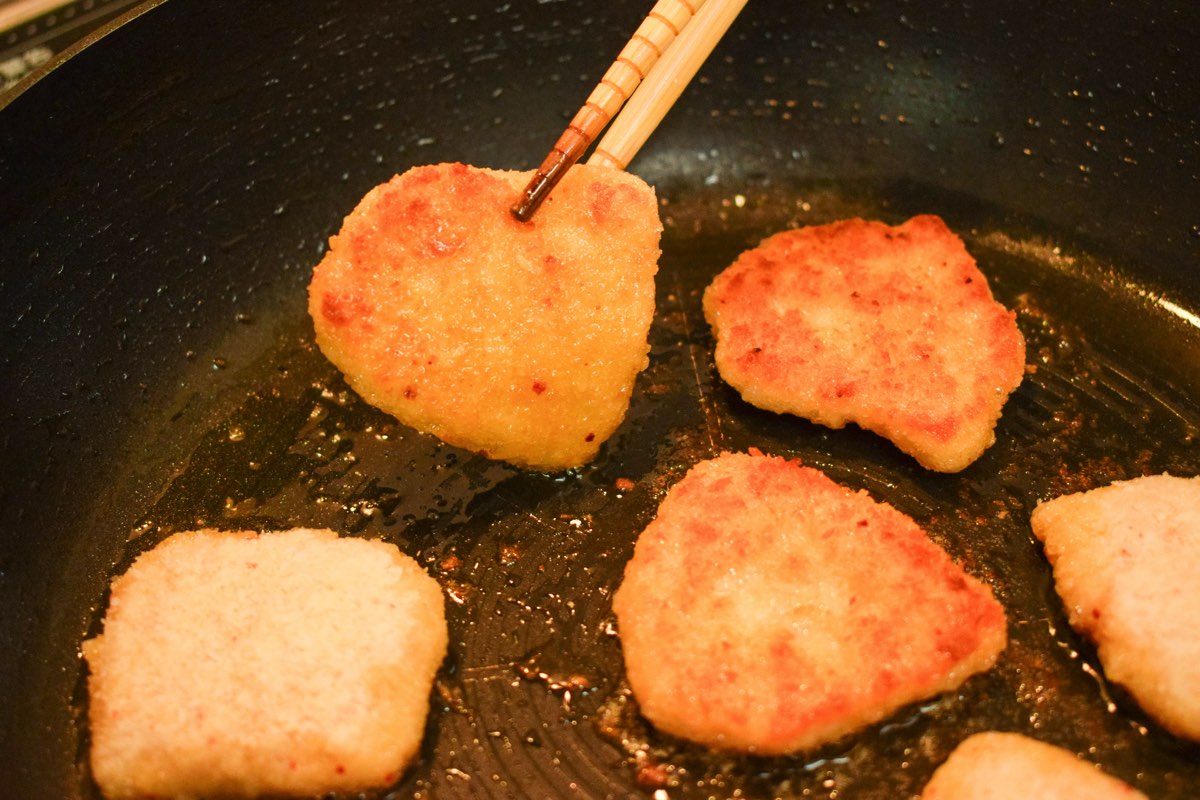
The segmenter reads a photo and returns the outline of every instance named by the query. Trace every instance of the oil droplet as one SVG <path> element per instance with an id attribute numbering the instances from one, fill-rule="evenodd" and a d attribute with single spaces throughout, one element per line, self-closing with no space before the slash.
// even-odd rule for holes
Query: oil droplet
<path id="1" fill-rule="evenodd" d="M 131 541 L 143 535 L 151 530 L 156 526 L 152 519 L 146 519 L 131 530 L 128 536 L 128 541 Z"/>

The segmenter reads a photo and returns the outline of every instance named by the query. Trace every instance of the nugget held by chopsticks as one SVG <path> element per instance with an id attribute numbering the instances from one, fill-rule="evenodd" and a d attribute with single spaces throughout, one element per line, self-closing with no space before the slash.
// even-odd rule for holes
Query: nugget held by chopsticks
<path id="1" fill-rule="evenodd" d="M 309 291 L 309 306 L 319 347 L 367 402 L 449 443 L 528 468 L 550 470 L 574 467 L 591 460 L 625 416 L 636 376 L 648 363 L 648 331 L 653 318 L 660 226 L 654 190 L 635 176 L 612 169 L 579 165 L 569 172 L 532 222 L 518 222 L 508 208 L 530 175 L 452 164 L 416 167 L 369 192 L 343 225 L 314 274 Z"/>

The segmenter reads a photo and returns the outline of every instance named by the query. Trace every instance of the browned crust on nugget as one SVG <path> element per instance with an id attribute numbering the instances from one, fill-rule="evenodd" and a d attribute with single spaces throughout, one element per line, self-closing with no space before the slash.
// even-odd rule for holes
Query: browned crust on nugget
<path id="1" fill-rule="evenodd" d="M 909 517 L 794 461 L 752 454 L 729 454 L 698 464 L 665 497 L 654 520 L 641 535 L 614 601 L 629 682 L 644 716 L 662 731 L 722 749 L 777 754 L 813 748 L 882 719 L 902 705 L 957 687 L 970 675 L 988 669 L 1006 644 L 1005 614 L 987 587 L 961 570 Z"/>
<path id="2" fill-rule="evenodd" d="M 958 237 L 936 216 L 922 215 L 894 227 L 877 222 L 854 219 L 778 233 L 744 254 L 712 281 L 704 296 L 704 310 L 717 338 L 716 361 L 722 377 L 754 405 L 780 413 L 792 413 L 836 429 L 850 421 L 886 437 L 929 469 L 953 473 L 969 465 L 995 440 L 993 431 L 1007 397 L 1021 382 L 1024 371 L 1024 341 L 1015 324 L 1015 315 L 994 301 L 986 279 Z"/>
<path id="3" fill-rule="evenodd" d="M 92 774 L 106 798 L 247 796 L 357 791 L 391 785 L 417 753 L 424 731 L 432 681 L 448 645 L 441 589 L 415 562 L 385 542 L 337 537 L 332 531 L 297 529 L 278 533 L 200 531 L 175 534 L 138 558 L 126 573 L 114 581 L 102 634 L 82 645 L 90 672 L 88 683 Z"/>
<path id="4" fill-rule="evenodd" d="M 985 732 L 966 738 L 936 771 L 922 793 L 923 800 L 1007 800 L 1020 797 L 1041 800 L 1146 800 L 1145 795 L 1064 749 L 1015 733 Z"/>
<path id="5" fill-rule="evenodd" d="M 1064 602 L 1072 627 L 1094 641 L 1106 678 L 1126 687 L 1142 708 L 1173 733 L 1200 741 L 1200 574 L 1200 479 L 1162 475 L 1148 476 L 1042 502 L 1031 515 L 1031 525 L 1053 567 L 1056 589 Z"/>
<path id="6" fill-rule="evenodd" d="M 624 418 L 637 374 L 648 364 L 648 330 L 654 314 L 654 281 L 661 228 L 654 191 L 633 174 L 579 164 L 569 172 L 531 223 L 516 222 L 508 209 L 528 180 L 528 173 L 480 169 L 457 163 L 416 167 L 369 192 L 348 218 L 312 277 L 308 301 L 319 347 L 365 400 L 409 425 L 461 447 L 530 468 L 557 469 L 577 466 L 593 458 Z"/>

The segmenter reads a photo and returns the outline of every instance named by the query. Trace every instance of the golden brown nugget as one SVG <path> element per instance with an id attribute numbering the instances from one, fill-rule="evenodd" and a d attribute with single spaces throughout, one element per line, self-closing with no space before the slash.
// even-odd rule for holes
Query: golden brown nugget
<path id="1" fill-rule="evenodd" d="M 1200 478 L 1183 478 L 1165 474 L 1129 480 L 1039 503 L 1031 517 L 1031 525 L 1053 567 L 1056 589 L 1065 604 L 1071 626 L 1095 642 L 1106 678 L 1124 686 L 1147 713 L 1176 735 L 1200 740 L 1200 532 Z"/>
<path id="2" fill-rule="evenodd" d="M 936 771 L 922 794 L 923 800 L 1078 800 L 1147 800 L 1143 794 L 1064 749 L 1015 733 L 986 732 L 965 739 Z"/>
<path id="3" fill-rule="evenodd" d="M 311 795 L 389 786 L 416 754 L 423 736 L 432 682 L 447 648 L 441 587 L 412 560 L 385 542 L 338 537 L 329 530 L 297 529 L 279 533 L 198 531 L 173 535 L 143 555 L 113 585 L 102 634 L 82 645 L 89 669 L 91 772 L 106 798 L 289 795 Z"/>
<path id="4" fill-rule="evenodd" d="M 716 362 L 721 376 L 751 404 L 774 412 L 795 414 L 836 429 L 851 422 L 886 437 L 929 469 L 951 473 L 965 468 L 994 442 L 994 429 L 1009 394 L 1021 383 L 1024 370 L 1024 341 L 1015 324 L 1015 315 L 994 301 L 987 282 L 959 238 L 936 216 L 924 215 L 897 226 L 855 219 L 778 233 L 744 254 L 715 278 L 704 294 L 704 311 L 716 337 Z"/>
<path id="5" fill-rule="evenodd" d="M 861 492 L 838 485 L 818 470 L 755 452 L 725 455 L 696 465 L 665 497 L 654 520 L 641 535 L 613 603 L 623 647 L 628 680 L 644 716 L 664 732 L 722 749 L 774 755 L 809 749 L 881 720 L 902 705 L 957 687 L 971 675 L 989 669 L 1006 644 L 1006 616 L 988 588 L 962 571 L 909 517 Z"/>
<path id="6" fill-rule="evenodd" d="M 443 164 L 414 168 L 369 192 L 348 218 L 315 271 L 309 290 L 309 307 L 320 348 L 367 402 L 449 443 L 525 467 L 550 470 L 573 467 L 591 460 L 624 418 L 637 374 L 647 365 L 661 227 L 653 190 L 634 175 L 580 164 L 570 170 L 531 223 L 518 223 L 508 211 L 530 174 Z"/>

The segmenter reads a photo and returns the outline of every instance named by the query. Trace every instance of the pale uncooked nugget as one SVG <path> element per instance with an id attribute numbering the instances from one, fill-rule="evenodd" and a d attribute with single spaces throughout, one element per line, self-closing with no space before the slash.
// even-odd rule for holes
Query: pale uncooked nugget
<path id="1" fill-rule="evenodd" d="M 1015 733 L 985 732 L 965 739 L 936 771 L 922 793 L 922 800 L 1091 800 L 1147 800 L 1145 795 L 1064 749 Z"/>
<path id="2" fill-rule="evenodd" d="M 794 414 L 837 429 L 851 422 L 885 437 L 929 469 L 955 473 L 975 461 L 994 440 L 994 429 L 1009 394 L 1022 382 L 1025 348 L 1013 314 L 994 300 L 987 282 L 960 239 L 938 217 L 923 214 L 895 227 L 859 218 L 778 233 L 742 255 L 714 279 L 704 294 L 704 311 L 716 337 L 716 362 L 721 376 L 751 404 L 774 412 Z"/>
<path id="3" fill-rule="evenodd" d="M 289 795 L 293 796 L 391 786 L 417 753 L 423 737 L 432 683 L 448 645 L 443 596 L 439 584 L 391 543 L 339 537 L 329 530 L 296 529 L 277 533 L 199 531 L 175 534 L 144 554 L 113 585 L 102 634 L 82 645 L 90 673 L 88 680 L 92 775 L 106 798 Z"/>
<path id="4" fill-rule="evenodd" d="M 1042 502 L 1031 515 L 1031 525 L 1053 567 L 1056 589 L 1065 604 L 1071 626 L 1095 642 L 1105 677 L 1124 686 L 1145 711 L 1177 735 L 1200 740 L 1200 478 L 1184 478 L 1165 474 L 1143 477 Z"/>
<path id="5" fill-rule="evenodd" d="M 836 483 L 817 470 L 753 451 L 749 454 L 726 454 L 695 466 L 665 497 L 653 522 L 642 533 L 613 602 L 630 686 L 644 716 L 662 731 L 717 748 L 763 754 L 781 754 L 812 748 L 881 720 L 905 704 L 959 687 L 969 676 L 989 668 L 1006 645 L 1006 616 L 987 586 L 963 572 L 907 515 Z"/>
<path id="6" fill-rule="evenodd" d="M 458 446 L 525 467 L 548 470 L 571 468 L 591 460 L 624 419 L 637 374 L 648 364 L 648 333 L 654 312 L 660 224 L 654 191 L 637 177 L 620 171 L 584 165 L 573 166 L 530 223 L 517 222 L 508 210 L 529 180 L 529 173 L 481 169 L 458 164 L 416 167 L 371 190 L 347 219 L 314 273 L 309 292 L 309 307 L 320 348 L 362 398 L 409 425 Z"/>

